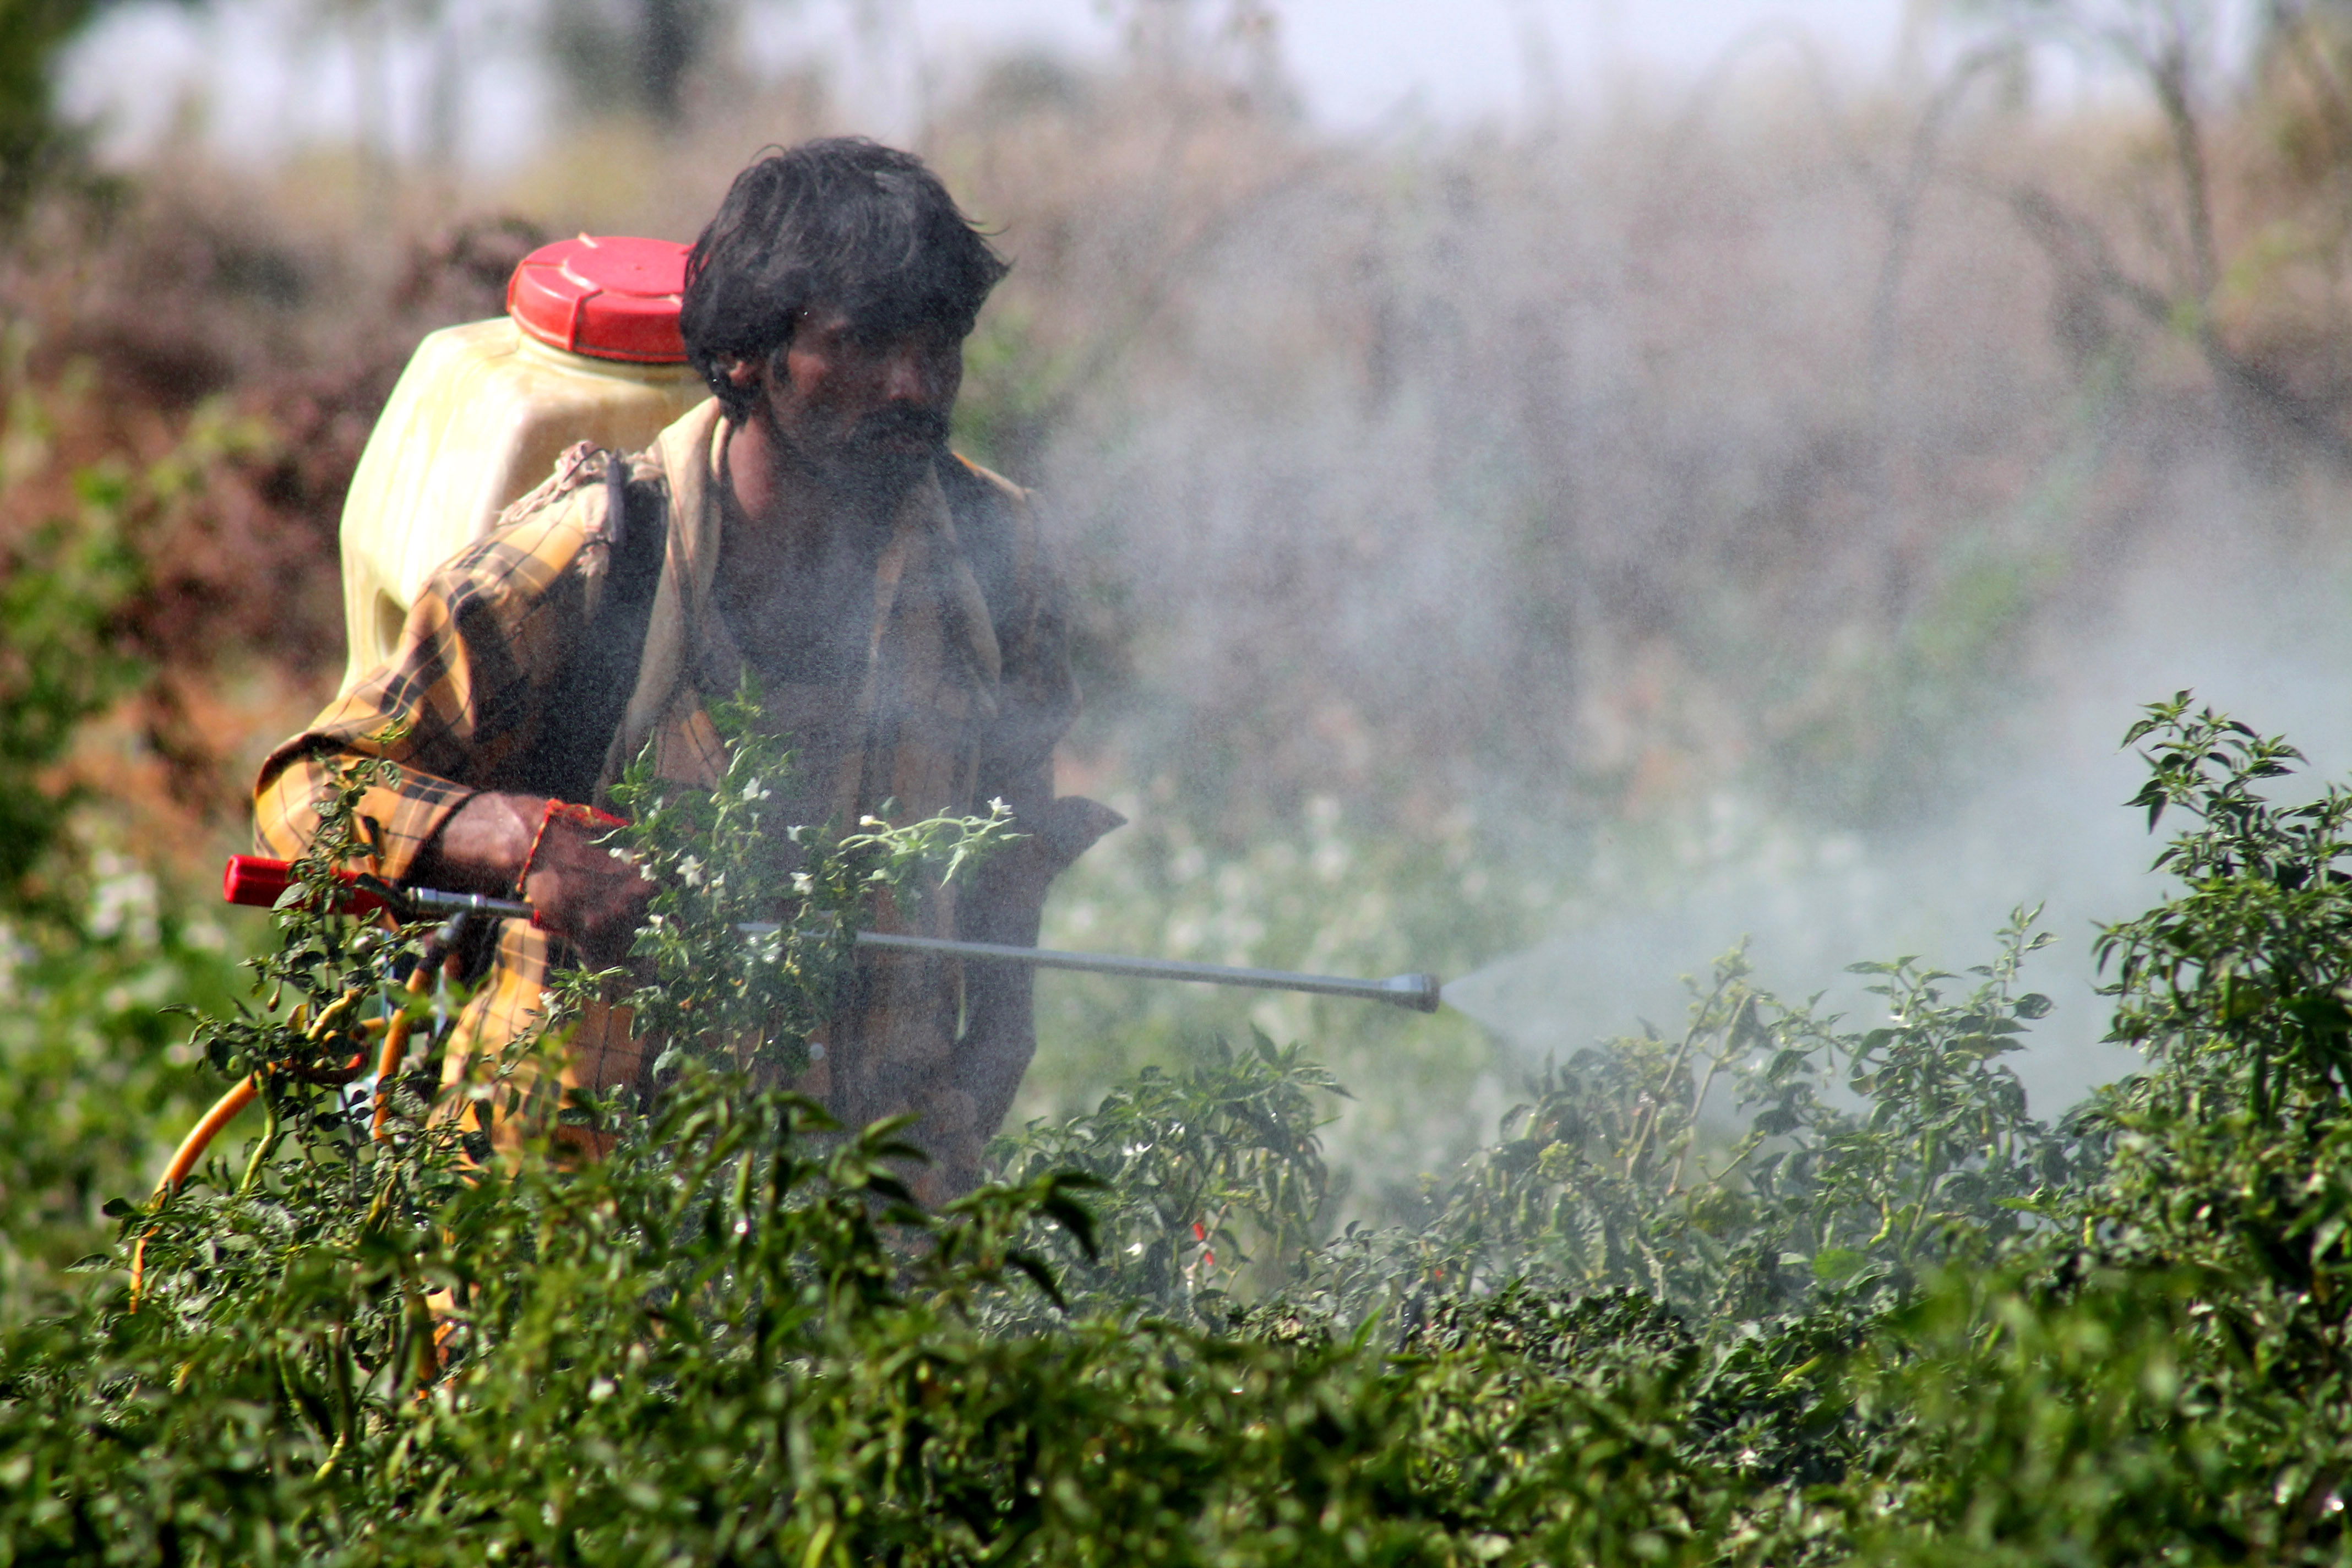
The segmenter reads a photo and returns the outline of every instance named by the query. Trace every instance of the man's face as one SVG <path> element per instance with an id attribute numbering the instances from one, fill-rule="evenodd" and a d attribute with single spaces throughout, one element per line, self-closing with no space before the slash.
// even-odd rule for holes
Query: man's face
<path id="1" fill-rule="evenodd" d="M 803 315 L 787 347 L 770 359 L 752 417 L 765 420 L 781 451 L 834 482 L 872 489 L 886 497 L 899 491 L 943 451 L 962 374 L 961 340 L 944 326 L 926 325 L 885 335 L 862 328 L 839 310 L 818 309 Z"/>

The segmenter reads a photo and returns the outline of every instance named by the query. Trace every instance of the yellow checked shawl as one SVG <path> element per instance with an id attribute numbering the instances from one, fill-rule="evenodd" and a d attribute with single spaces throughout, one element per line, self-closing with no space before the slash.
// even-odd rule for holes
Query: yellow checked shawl
<path id="1" fill-rule="evenodd" d="M 1001 797 L 1019 815 L 1052 797 L 1052 749 L 1077 711 L 1060 605 L 1024 493 L 960 458 L 940 466 L 902 502 L 877 566 L 868 656 L 850 688 L 768 688 L 766 707 L 798 751 L 805 818 L 853 821 L 889 805 L 894 820 L 978 812 Z M 329 760 L 382 756 L 398 764 L 397 779 L 370 790 L 359 811 L 379 875 L 399 881 L 448 815 L 479 789 L 536 792 L 547 754 L 583 740 L 564 731 L 576 698 L 562 684 L 600 607 L 609 552 L 604 464 L 576 447 L 548 482 L 436 574 L 413 607 L 394 657 L 266 761 L 257 786 L 257 837 L 268 852 L 291 857 L 312 832 Z M 598 805 L 625 761 L 651 741 L 660 775 L 685 784 L 714 783 L 723 761 L 704 703 L 735 691 L 744 662 L 712 597 L 721 528 L 718 487 L 729 429 L 714 402 L 688 414 L 630 461 L 635 483 L 658 485 L 667 502 L 667 541 L 633 689 L 597 782 Z M 959 1058 L 960 969 L 929 955 L 888 954 L 863 959 L 854 1004 L 825 1032 L 824 1058 L 802 1082 L 851 1125 L 908 1110 L 950 1189 L 968 1182 L 1003 1106 L 975 1104 L 974 1084 L 1003 1074 Z M 557 942 L 525 921 L 506 921 L 489 978 L 462 1015 L 443 1073 L 451 1083 L 532 1024 Z M 589 1016 L 576 1034 L 566 1082 L 602 1088 L 630 1080 L 638 1064 L 624 1016 Z M 877 925 L 944 937 L 959 934 L 953 897 L 922 900 L 916 927 L 877 910 Z"/>

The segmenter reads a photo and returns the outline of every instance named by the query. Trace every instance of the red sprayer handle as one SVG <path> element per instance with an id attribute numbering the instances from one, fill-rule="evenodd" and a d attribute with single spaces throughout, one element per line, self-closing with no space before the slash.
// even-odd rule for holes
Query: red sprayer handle
<path id="1" fill-rule="evenodd" d="M 229 858 L 223 880 L 223 899 L 229 903 L 271 909 L 295 882 L 290 863 L 283 860 L 241 855 Z M 373 912 L 387 906 L 382 896 L 358 887 L 356 874 L 346 871 L 337 873 L 343 890 L 336 901 L 333 912 L 353 914 Z"/>
<path id="2" fill-rule="evenodd" d="M 270 909 L 295 882 L 289 862 L 260 857 L 235 856 L 228 860 L 223 881 L 223 898 L 229 903 Z M 427 911 L 437 913 L 477 912 L 513 918 L 535 918 L 531 907 L 522 901 L 429 889 L 402 889 L 399 912 Z M 361 887 L 355 873 L 341 870 L 335 874 L 341 886 L 332 913 L 364 914 L 394 907 L 383 895 Z"/>

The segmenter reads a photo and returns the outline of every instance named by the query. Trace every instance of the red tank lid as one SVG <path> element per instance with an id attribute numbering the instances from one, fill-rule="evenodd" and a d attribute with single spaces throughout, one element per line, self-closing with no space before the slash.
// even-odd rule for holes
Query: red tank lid
<path id="1" fill-rule="evenodd" d="M 688 247 L 675 242 L 638 237 L 583 236 L 544 246 L 523 259 L 509 280 L 508 311 L 524 331 L 550 345 L 591 357 L 642 363 L 678 363 L 687 359 L 677 324 Z"/>

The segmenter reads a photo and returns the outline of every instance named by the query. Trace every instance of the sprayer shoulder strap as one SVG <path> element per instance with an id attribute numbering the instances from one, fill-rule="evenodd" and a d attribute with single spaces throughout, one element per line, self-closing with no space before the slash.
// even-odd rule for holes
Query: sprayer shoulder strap
<path id="1" fill-rule="evenodd" d="M 936 466 L 961 550 L 977 583 L 1000 638 L 1013 623 L 1021 598 L 1031 587 L 1034 521 L 1027 514 L 1029 492 L 961 456 L 950 455 Z"/>
<path id="2" fill-rule="evenodd" d="M 605 504 L 586 555 L 602 552 L 600 581 L 592 582 L 575 646 L 551 689 L 546 722 L 530 770 L 531 791 L 574 802 L 590 802 L 612 738 L 620 726 L 635 687 L 667 548 L 668 501 L 666 485 L 655 465 L 610 452 L 602 466 Z"/>
<path id="3" fill-rule="evenodd" d="M 592 442 L 584 440 L 572 444 L 557 457 L 548 478 L 507 506 L 497 518 L 492 531 L 500 531 L 515 525 L 593 482 L 602 475 L 605 467 L 596 460 L 604 453 Z"/>

